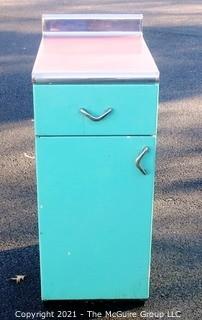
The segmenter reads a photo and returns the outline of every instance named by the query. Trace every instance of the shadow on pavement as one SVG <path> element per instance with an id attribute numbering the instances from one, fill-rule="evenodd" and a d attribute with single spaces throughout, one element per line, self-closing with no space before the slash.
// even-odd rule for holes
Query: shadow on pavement
<path id="1" fill-rule="evenodd" d="M 82 313 L 87 313 L 87 310 L 93 310 L 103 312 L 106 310 L 116 311 L 120 310 L 124 311 L 139 307 L 142 304 L 138 301 L 132 300 L 95 300 L 89 301 L 85 300 L 77 301 L 51 301 L 44 303 L 41 302 L 40 295 L 40 278 L 38 245 L 28 247 L 3 251 L 0 254 L 1 279 L 0 280 L 0 296 L 4 297 L 2 301 L 0 319 L 15 319 L 14 315 L 17 310 L 25 312 L 33 312 L 49 310 L 49 311 L 68 310 L 76 310 L 77 314 Z M 14 281 L 10 280 L 11 277 L 15 277 L 17 274 L 26 276 L 24 281 L 18 284 Z"/>
<path id="2" fill-rule="evenodd" d="M 76 310 L 78 315 L 80 313 L 85 313 L 89 310 L 94 310 L 98 312 L 105 312 L 105 310 L 118 311 L 135 310 L 140 307 L 137 301 L 126 300 L 86 301 L 67 301 L 49 302 L 46 304 L 41 303 L 40 296 L 40 282 L 38 245 L 28 247 L 3 251 L 0 254 L 0 266 L 1 270 L 0 287 L 0 296 L 3 298 L 1 302 L 1 320 L 8 319 L 14 319 L 15 311 L 19 310 L 25 312 L 37 312 L 47 310 L 51 311 L 66 310 Z M 200 294 L 199 282 L 200 278 L 196 271 L 199 270 L 199 245 L 198 247 L 192 243 L 181 242 L 180 240 L 161 240 L 153 238 L 153 255 L 151 273 L 151 289 L 149 302 L 155 305 L 155 301 L 164 300 L 165 302 L 175 297 L 186 300 L 191 295 L 193 295 L 193 299 Z M 17 284 L 9 279 L 17 274 L 26 274 L 25 280 L 19 284 Z M 181 271 L 182 267 L 187 274 L 187 278 Z M 145 306 L 148 306 L 146 301 Z"/>

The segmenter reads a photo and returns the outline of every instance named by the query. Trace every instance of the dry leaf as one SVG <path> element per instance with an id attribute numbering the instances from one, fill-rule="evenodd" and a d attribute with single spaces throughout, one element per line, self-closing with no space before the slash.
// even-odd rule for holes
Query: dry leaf
<path id="1" fill-rule="evenodd" d="M 16 281 L 17 285 L 18 284 L 22 281 L 24 281 L 25 277 L 25 275 L 17 275 L 14 277 L 10 278 L 10 280 Z"/>

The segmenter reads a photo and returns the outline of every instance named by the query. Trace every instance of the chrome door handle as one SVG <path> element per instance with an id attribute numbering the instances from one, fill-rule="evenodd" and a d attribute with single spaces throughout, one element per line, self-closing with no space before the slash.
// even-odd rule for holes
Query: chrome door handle
<path id="1" fill-rule="evenodd" d="M 141 161 L 145 154 L 149 151 L 149 147 L 147 146 L 143 148 L 143 149 L 137 157 L 135 161 L 136 165 L 136 166 L 140 171 L 143 175 L 147 175 L 147 171 L 141 166 Z"/>
<path id="2" fill-rule="evenodd" d="M 103 119 L 105 117 L 110 113 L 111 113 L 113 109 L 112 108 L 108 108 L 104 113 L 99 116 L 95 116 L 90 113 L 85 109 L 84 108 L 80 108 L 80 112 L 84 115 L 90 119 L 94 121 L 99 121 Z"/>

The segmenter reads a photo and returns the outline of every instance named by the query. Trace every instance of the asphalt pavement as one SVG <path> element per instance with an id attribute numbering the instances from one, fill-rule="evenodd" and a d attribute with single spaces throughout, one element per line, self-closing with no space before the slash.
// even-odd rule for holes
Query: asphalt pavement
<path id="1" fill-rule="evenodd" d="M 55 311 L 55 317 L 58 310 L 75 310 L 79 312 L 111 310 L 133 311 L 138 313 L 136 319 L 169 319 L 173 312 L 183 320 L 202 319 L 201 282 L 201 213 L 202 209 L 201 192 L 202 187 L 201 170 L 202 110 L 201 106 L 202 90 L 202 2 L 198 1 L 148 0 L 138 1 L 102 0 L 80 0 L 58 1 L 48 0 L 22 1 L 6 0 L 0 2 L 0 172 L 0 320 L 16 320 L 15 311 L 26 312 Z M 150 297 L 143 307 L 137 307 L 132 301 L 124 302 L 69 302 L 46 306 L 42 305 L 40 297 L 39 267 L 36 198 L 35 163 L 33 159 L 25 157 L 24 153 L 32 156 L 34 152 L 33 113 L 31 71 L 41 36 L 41 13 L 64 13 L 96 12 L 105 13 L 144 13 L 144 35 L 160 70 L 160 100 L 155 196 Z M 25 280 L 18 285 L 8 279 L 18 274 L 26 274 Z M 23 313 L 16 313 L 22 318 Z"/>

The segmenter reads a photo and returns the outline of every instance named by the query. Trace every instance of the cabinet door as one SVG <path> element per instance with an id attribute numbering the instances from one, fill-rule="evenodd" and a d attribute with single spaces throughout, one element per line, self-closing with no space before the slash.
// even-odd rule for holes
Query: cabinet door
<path id="1" fill-rule="evenodd" d="M 36 137 L 39 223 L 40 239 L 40 248 L 42 299 L 105 299 L 144 298 L 148 296 L 152 212 L 155 146 L 155 137 L 103 137 Z M 136 167 L 135 160 L 145 146 L 149 147 L 149 151 L 142 157 L 140 165 L 148 171 L 146 176 Z"/>

